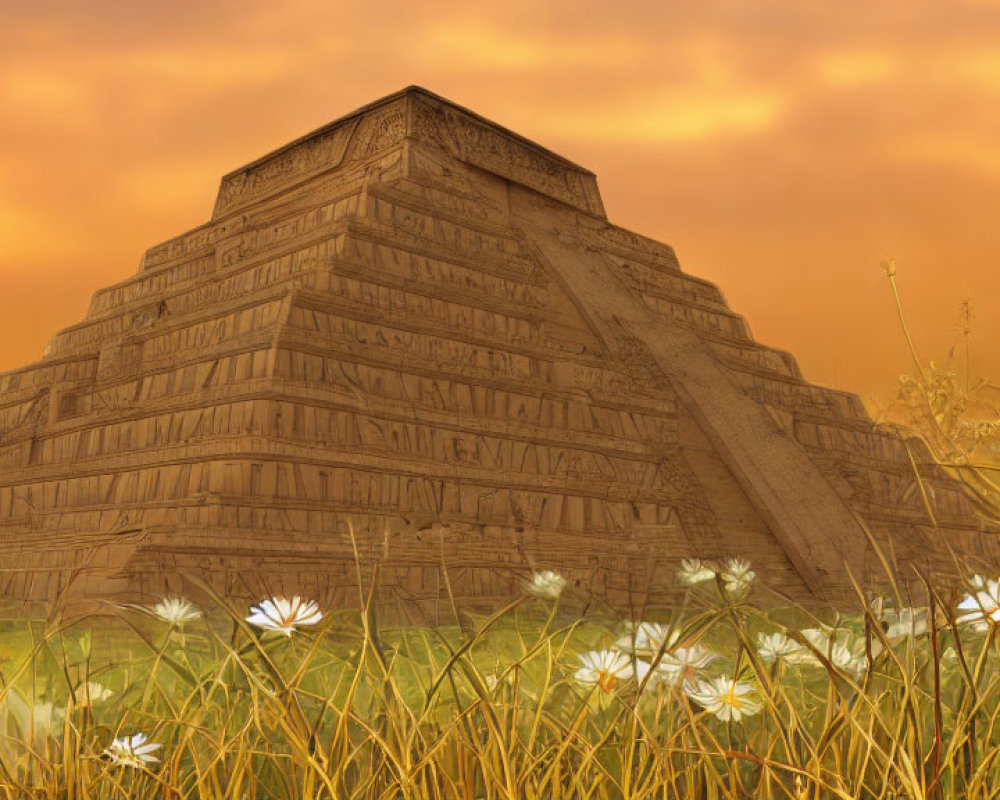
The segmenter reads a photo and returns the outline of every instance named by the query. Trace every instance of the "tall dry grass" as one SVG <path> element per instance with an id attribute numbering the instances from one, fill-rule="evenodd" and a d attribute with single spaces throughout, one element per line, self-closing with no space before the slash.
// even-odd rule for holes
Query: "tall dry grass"
<path id="1" fill-rule="evenodd" d="M 897 282 L 897 266 L 895 260 L 884 260 L 881 265 L 889 281 L 901 329 L 911 360 L 911 371 L 901 375 L 897 395 L 891 402 L 876 410 L 876 419 L 883 425 L 891 427 L 911 442 L 919 441 L 936 463 L 964 485 L 968 494 L 982 515 L 995 521 L 1000 521 L 1000 385 L 977 374 L 973 351 L 975 313 L 970 300 L 963 300 L 958 307 L 956 339 L 943 359 L 925 361 L 920 354 L 905 319 L 904 310 Z M 910 447 L 911 459 L 918 461 L 924 448 Z"/>
<path id="2" fill-rule="evenodd" d="M 685 608 L 659 617 L 661 638 L 642 652 L 635 628 L 568 590 L 555 600 L 526 595 L 490 617 L 461 616 L 454 626 L 376 628 L 372 609 L 327 612 L 318 626 L 302 627 L 289 636 L 258 629 L 246 622 L 247 611 L 217 598 L 206 617 L 172 625 L 139 607 L 117 607 L 101 618 L 5 622 L 0 667 L 0 798 L 434 798 L 659 798 L 994 798 L 1000 794 L 1000 687 L 996 626 L 957 622 L 956 609 L 962 598 L 990 587 L 925 588 L 930 603 L 900 627 L 907 589 L 895 583 L 888 598 L 863 597 L 863 612 L 849 615 L 775 606 L 764 587 L 748 584 L 731 591 L 720 576 L 691 587 Z M 728 676 L 752 692 L 738 721 L 693 699 L 699 680 Z M 580 679 L 582 653 L 617 649 L 627 654 L 622 678 L 599 684 Z M 158 763 L 118 763 L 106 752 L 113 740 L 139 732 L 158 745 Z M 696 643 L 715 658 L 677 674 L 660 667 Z M 797 655 L 767 660 L 760 637 L 782 631 Z"/>

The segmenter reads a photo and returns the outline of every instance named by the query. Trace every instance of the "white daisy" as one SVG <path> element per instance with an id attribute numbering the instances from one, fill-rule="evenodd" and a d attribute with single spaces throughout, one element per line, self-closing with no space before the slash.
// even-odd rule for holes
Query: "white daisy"
<path id="1" fill-rule="evenodd" d="M 177 597 L 165 597 L 150 609 L 153 613 L 162 620 L 173 625 L 180 625 L 201 618 L 202 612 L 193 604 L 185 599 Z"/>
<path id="2" fill-rule="evenodd" d="M 675 682 L 679 679 L 683 679 L 685 683 L 693 683 L 697 670 L 701 669 L 719 657 L 716 653 L 710 651 L 699 644 L 695 643 L 689 647 L 679 647 L 665 653 L 659 665 L 659 669 L 664 675 L 664 679 L 670 682 Z"/>
<path id="3" fill-rule="evenodd" d="M 778 632 L 768 635 L 758 632 L 757 639 L 758 644 L 757 649 L 761 659 L 769 662 L 779 660 L 789 664 L 817 663 L 815 657 L 801 644 L 790 638 L 785 633 Z"/>
<path id="4" fill-rule="evenodd" d="M 818 629 L 808 629 L 801 632 L 804 637 L 837 668 L 843 671 L 851 673 L 857 678 L 867 667 L 867 660 L 865 654 L 864 641 L 847 631 L 829 632 Z"/>
<path id="5" fill-rule="evenodd" d="M 245 619 L 251 624 L 266 630 L 280 632 L 290 637 L 298 625 L 315 625 L 321 620 L 322 616 L 315 601 L 303 602 L 298 595 L 289 600 L 283 597 L 274 597 L 259 604 L 251 607 L 252 614 Z"/>
<path id="6" fill-rule="evenodd" d="M 886 638 L 892 641 L 899 641 L 909 638 L 919 637 L 928 633 L 928 609 L 924 607 L 912 608 L 908 607 L 898 610 L 886 610 L 883 614 L 883 620 L 887 623 Z"/>
<path id="7" fill-rule="evenodd" d="M 986 630 L 991 625 L 1000 624 L 1000 581 L 992 579 L 985 579 L 977 575 L 972 578 L 970 582 L 976 590 L 973 594 L 966 595 L 958 606 L 958 610 L 964 612 L 956 618 L 959 623 L 972 623 L 980 630 Z"/>
<path id="8" fill-rule="evenodd" d="M 679 637 L 679 630 L 670 630 L 667 626 L 660 623 L 643 622 L 635 626 L 633 630 L 616 641 L 617 648 L 648 657 L 653 657 L 665 646 L 671 646 Z"/>
<path id="9" fill-rule="evenodd" d="M 697 686 L 685 688 L 685 693 L 693 700 L 722 721 L 739 721 L 742 717 L 757 714 L 761 709 L 761 702 L 756 698 L 754 685 L 748 682 L 736 681 L 726 675 L 709 680 L 699 681 Z"/>
<path id="10" fill-rule="evenodd" d="M 733 594 L 741 593 L 748 590 L 756 575 L 750 568 L 750 562 L 744 559 L 729 559 L 722 571 L 722 577 L 727 591 Z"/>
<path id="11" fill-rule="evenodd" d="M 152 742 L 147 743 L 145 733 L 138 733 L 133 735 L 114 739 L 112 743 L 104 752 L 115 764 L 136 768 L 144 768 L 147 764 L 158 762 L 160 759 L 150 754 L 162 746 L 161 744 Z"/>
<path id="12" fill-rule="evenodd" d="M 583 666 L 576 670 L 574 677 L 582 683 L 595 685 L 605 692 L 612 692 L 623 682 L 633 677 L 633 668 L 632 661 L 627 654 L 614 650 L 602 650 L 583 653 L 578 656 Z M 641 661 L 637 663 L 639 673 L 642 677 L 648 672 L 649 664 Z"/>
<path id="13" fill-rule="evenodd" d="M 682 647 L 664 652 L 649 682 L 651 684 L 662 683 L 668 685 L 675 685 L 683 681 L 685 685 L 693 685 L 698 671 L 712 661 L 716 659 L 718 655 L 707 650 L 698 643 L 689 647 Z M 637 679 L 642 680 L 652 665 L 647 663 L 644 669 L 640 667 L 644 662 L 639 662 L 641 674 L 637 675 Z"/>
<path id="14" fill-rule="evenodd" d="M 522 584 L 526 592 L 536 597 L 546 599 L 555 599 L 559 597 L 566 583 L 565 578 L 552 571 L 534 572 L 531 579 Z"/>
<path id="15" fill-rule="evenodd" d="M 74 700 L 77 705 L 81 706 L 90 703 L 98 703 L 110 697 L 114 692 L 98 683 L 89 681 L 84 684 L 78 685 L 73 691 Z"/>
<path id="16" fill-rule="evenodd" d="M 683 559 L 681 563 L 681 569 L 677 572 L 678 577 L 681 582 L 689 585 L 693 585 L 714 579 L 717 571 L 717 567 L 713 562 L 703 561 L 700 559 Z"/>

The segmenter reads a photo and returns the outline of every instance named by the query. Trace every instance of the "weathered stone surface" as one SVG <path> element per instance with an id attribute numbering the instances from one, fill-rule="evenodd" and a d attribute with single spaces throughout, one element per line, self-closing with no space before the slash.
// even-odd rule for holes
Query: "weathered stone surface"
<path id="1" fill-rule="evenodd" d="M 592 172 L 415 86 L 374 103 L 224 177 L 211 222 L 149 250 L 136 277 L 96 292 L 85 320 L 54 335 L 41 361 L 0 375 L 0 588 L 7 598 L 43 599 L 63 591 L 141 600 L 180 587 L 181 574 L 195 574 L 231 595 L 297 591 L 332 602 L 353 602 L 358 591 L 354 544 L 365 560 L 383 559 L 382 591 L 405 600 L 436 598 L 443 592 L 442 561 L 457 598 L 494 599 L 513 592 L 530 567 L 559 569 L 618 606 L 674 591 L 674 570 L 681 557 L 749 556 L 761 576 L 796 596 L 834 594 L 875 571 L 862 523 L 902 561 L 946 568 L 945 548 L 991 553 L 996 532 L 981 524 L 956 484 L 930 466 L 921 467 L 939 527 L 931 526 L 903 441 L 874 429 L 856 396 L 804 382 L 792 356 L 756 343 L 714 286 L 682 272 L 671 248 L 609 223 Z"/>

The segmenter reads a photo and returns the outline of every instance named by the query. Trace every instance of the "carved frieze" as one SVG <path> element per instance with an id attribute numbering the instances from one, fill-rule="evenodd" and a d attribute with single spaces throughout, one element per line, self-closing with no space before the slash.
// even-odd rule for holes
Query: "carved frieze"
<path id="1" fill-rule="evenodd" d="M 178 585 L 180 571 L 191 568 L 232 593 L 263 583 L 340 598 L 355 573 L 347 520 L 357 521 L 364 551 L 377 550 L 390 526 L 392 555 L 382 576 L 401 597 L 437 597 L 441 548 L 457 563 L 452 577 L 457 596 L 499 596 L 514 589 L 529 567 L 565 569 L 573 581 L 624 603 L 637 575 L 653 575 L 656 592 L 668 592 L 678 558 L 750 555 L 758 572 L 806 594 L 789 554 L 795 550 L 763 521 L 783 512 L 744 487 L 751 473 L 767 469 L 749 452 L 731 469 L 726 447 L 703 430 L 720 405 L 704 402 L 707 390 L 735 396 L 729 416 L 766 414 L 766 437 L 740 439 L 763 445 L 785 436 L 847 506 L 888 534 L 921 544 L 970 535 L 979 523 L 958 487 L 944 472 L 919 463 L 920 485 L 900 438 L 873 429 L 857 397 L 806 383 L 789 354 L 760 346 L 713 285 L 681 273 L 671 248 L 605 222 L 594 175 L 535 144 L 423 90 L 412 89 L 369 106 L 224 177 L 213 221 L 148 250 L 138 276 L 95 293 L 86 320 L 57 334 L 42 362 L 0 376 L 0 555 L 33 552 L 21 573 L 0 569 L 0 590 L 13 597 L 41 597 L 75 568 L 100 566 L 85 585 L 124 599 L 145 599 Z M 934 506 L 938 529 L 925 541 L 928 519 L 921 484 Z M 667 343 L 682 342 L 681 367 Z"/>
<path id="2" fill-rule="evenodd" d="M 273 194 L 322 170 L 334 168 L 339 164 L 344 155 L 358 121 L 354 119 L 321 134 L 310 137 L 298 144 L 293 144 L 264 159 L 223 178 L 213 217 L 218 219 L 252 203 L 259 199 Z"/>
<path id="3" fill-rule="evenodd" d="M 593 174 L 511 133 L 424 95 L 416 94 L 412 97 L 411 115 L 412 135 L 445 150 L 454 157 L 519 183 L 593 214 L 603 217 L 604 211 Z"/>

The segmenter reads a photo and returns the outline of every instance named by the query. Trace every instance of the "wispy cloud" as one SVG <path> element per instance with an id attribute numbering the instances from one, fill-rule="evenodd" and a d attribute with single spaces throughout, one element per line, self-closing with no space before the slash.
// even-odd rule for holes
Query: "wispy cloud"
<path id="1" fill-rule="evenodd" d="M 876 49 L 870 47 L 862 49 L 846 49 L 822 53 L 815 59 L 818 76 L 821 81 L 836 87 L 848 88 L 876 84 L 883 84 L 899 76 L 902 66 L 899 59 L 895 54 L 884 49 Z"/>
<path id="2" fill-rule="evenodd" d="M 979 297 L 982 341 L 1000 338 L 1000 273 L 986 255 L 996 250 L 995 201 L 1000 188 L 999 5 L 986 0 L 949 3 L 800 0 L 636 0 L 615 4 L 600 0 L 509 0 L 502 4 L 420 0 L 377 7 L 312 0 L 222 0 L 137 3 L 120 0 L 43 0 L 8 6 L 0 33 L 0 366 L 8 368 L 37 356 L 46 334 L 76 320 L 93 288 L 131 273 L 143 249 L 207 218 L 220 174 L 373 98 L 419 82 L 596 170 L 613 220 L 676 244 L 685 268 L 720 282 L 737 311 L 747 314 L 757 334 L 800 355 L 807 375 L 832 381 L 860 389 L 891 384 L 899 353 L 872 266 L 888 251 L 901 258 L 909 299 L 918 313 L 941 300 L 942 280 Z M 58 304 L 47 299 L 53 283 L 80 296 Z M 843 356 L 844 341 L 871 343 Z"/>
<path id="3" fill-rule="evenodd" d="M 679 143 L 703 143 L 715 137 L 757 135 L 769 129 L 779 120 L 784 105 L 782 98 L 772 91 L 747 89 L 686 92 L 677 91 L 658 93 L 630 106 L 620 106 L 594 110 L 586 114 L 580 113 L 563 115 L 541 121 L 540 129 L 566 140 L 579 139 L 590 141 L 671 145 Z"/>

